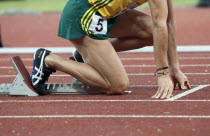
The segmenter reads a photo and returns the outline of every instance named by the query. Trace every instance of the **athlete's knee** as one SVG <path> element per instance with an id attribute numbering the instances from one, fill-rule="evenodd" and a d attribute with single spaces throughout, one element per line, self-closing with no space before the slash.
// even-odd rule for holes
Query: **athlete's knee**
<path id="1" fill-rule="evenodd" d="M 111 95 L 115 94 L 119 94 L 118 95 L 124 94 L 124 93 L 127 89 L 129 87 L 129 83 L 128 79 L 122 79 L 124 80 L 121 79 L 117 82 L 112 84 L 110 90 L 106 93 Z"/>

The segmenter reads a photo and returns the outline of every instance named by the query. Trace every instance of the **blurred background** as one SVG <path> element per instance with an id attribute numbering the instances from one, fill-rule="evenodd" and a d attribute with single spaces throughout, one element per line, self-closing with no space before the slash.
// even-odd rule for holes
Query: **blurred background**
<path id="1" fill-rule="evenodd" d="M 70 42 L 61 38 L 57 37 L 57 30 L 61 13 L 63 8 L 68 0 L 0 0 L 0 16 L 1 34 L 0 38 L 2 39 L 4 47 L 41 47 L 62 46 L 66 47 L 71 46 Z M 178 29 L 178 44 L 185 45 L 206 45 L 210 44 L 210 41 L 206 39 L 207 38 L 201 35 L 210 36 L 210 27 L 207 26 L 210 24 L 210 0 L 173 0 Z M 137 9 L 149 14 L 148 4 L 144 4 Z M 191 38 L 193 37 L 201 37 L 199 38 Z"/>
<path id="2" fill-rule="evenodd" d="M 32 13 L 41 12 L 61 12 L 65 4 L 68 0 L 0 0 L 0 13 L 9 13 L 21 11 L 29 12 L 31 11 Z M 173 0 L 175 6 L 183 7 L 190 6 L 195 6 L 198 2 L 198 0 Z M 145 3 L 143 7 L 147 7 L 147 3 L 146 5 Z"/>

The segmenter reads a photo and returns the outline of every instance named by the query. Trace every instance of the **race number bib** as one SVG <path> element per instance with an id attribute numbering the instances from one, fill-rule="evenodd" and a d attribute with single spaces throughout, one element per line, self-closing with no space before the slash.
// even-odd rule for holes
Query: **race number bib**
<path id="1" fill-rule="evenodd" d="M 107 32 L 107 20 L 102 18 L 102 17 L 97 15 L 93 15 L 93 18 L 91 23 L 89 27 L 89 30 L 97 34 L 106 34 Z"/>

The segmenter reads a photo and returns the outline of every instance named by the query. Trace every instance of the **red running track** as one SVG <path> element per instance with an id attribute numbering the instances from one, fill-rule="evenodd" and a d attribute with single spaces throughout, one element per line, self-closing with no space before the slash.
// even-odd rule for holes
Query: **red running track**
<path id="1" fill-rule="evenodd" d="M 198 136 L 208 136 L 210 132 L 209 128 L 210 120 L 210 110 L 209 106 L 210 102 L 210 87 L 203 88 L 195 92 L 182 97 L 174 101 L 167 101 L 151 99 L 150 97 L 154 94 L 157 89 L 156 77 L 149 75 L 129 75 L 131 85 L 129 89 L 133 93 L 132 94 L 111 96 L 103 95 L 52 95 L 36 97 L 26 97 L 0 96 L 0 130 L 1 134 L 23 136 L 30 135 L 34 136 L 39 135 L 44 136 L 48 135 L 52 136 L 63 135 L 82 136 L 80 135 L 101 136 L 109 135 L 114 136 L 118 135 L 122 136 L 153 135 L 165 136 L 170 135 L 174 136 L 181 135 L 189 136 L 193 135 Z M 210 53 L 196 53 L 192 54 L 186 53 L 179 53 L 182 68 L 185 73 L 189 73 L 188 77 L 194 88 L 200 85 L 210 84 L 210 78 L 209 74 L 210 68 Z M 152 73 L 155 68 L 150 65 L 154 65 L 153 55 L 148 53 L 127 54 L 123 53 L 119 55 L 126 67 L 127 74 L 145 74 Z M 16 72 L 12 69 L 8 59 L 16 54 L 4 56 L 0 55 L 0 83 L 10 83 L 14 78 Z M 72 77 L 58 77 L 58 75 L 64 75 L 64 73 L 58 72 L 52 77 L 51 77 L 49 82 L 60 82 L 65 83 L 71 81 Z M 29 67 L 28 70 L 31 71 L 32 59 L 32 54 L 23 55 L 18 54 L 23 58 L 25 65 Z M 182 90 L 176 90 L 174 92 L 175 96 L 185 91 Z M 128 67 L 132 65 L 138 65 L 141 67 Z M 67 57 L 71 54 L 61 54 L 65 57 Z M 144 64 L 148 66 L 146 68 L 141 66 Z M 141 60 L 131 60 L 136 58 Z M 6 78 L 5 76 L 10 76 Z"/>
<path id="2" fill-rule="evenodd" d="M 128 74 L 141 74 L 139 75 L 129 75 L 131 85 L 129 89 L 133 93 L 126 95 L 118 95 L 114 96 L 100 95 L 53 95 L 34 97 L 28 97 L 0 96 L 0 135 L 7 136 L 59 136 L 57 135 L 68 136 L 137 136 L 141 135 L 146 136 L 178 136 L 182 135 L 187 136 L 209 136 L 210 132 L 210 86 L 200 89 L 193 93 L 190 93 L 174 101 L 155 100 L 150 98 L 157 90 L 157 78 L 149 74 L 154 73 L 154 64 L 153 55 L 148 53 L 134 54 L 124 53 L 119 55 L 122 60 Z M 59 14 L 32 15 L 16 16 L 0 15 L 0 24 L 2 24 L 3 40 L 7 47 L 28 47 L 45 45 L 46 46 L 69 46 L 69 42 L 56 37 Z M 210 40 L 209 36 L 210 30 L 209 23 L 210 16 L 208 8 L 204 9 L 190 8 L 186 9 L 176 9 L 176 17 L 178 29 L 178 44 L 189 45 L 210 45 Z M 188 78 L 195 89 L 200 86 L 210 84 L 210 53 L 179 53 L 182 72 L 188 73 Z M 15 74 L 14 70 L 9 62 L 9 58 L 18 55 L 22 57 L 29 71 L 31 71 L 32 61 L 32 54 L 7 54 L 5 55 L 0 55 L 0 83 L 8 83 L 13 81 Z M 61 83 L 71 82 L 72 77 L 58 77 L 58 75 L 63 75 L 63 73 L 59 72 L 50 78 L 49 82 L 63 82 Z M 176 89 L 174 92 L 174 97 L 188 91 L 190 90 L 180 90 Z M 62 54 L 63 57 L 68 57 L 72 54 Z M 133 67 L 131 65 L 139 65 Z M 140 60 L 133 60 L 136 58 Z"/>

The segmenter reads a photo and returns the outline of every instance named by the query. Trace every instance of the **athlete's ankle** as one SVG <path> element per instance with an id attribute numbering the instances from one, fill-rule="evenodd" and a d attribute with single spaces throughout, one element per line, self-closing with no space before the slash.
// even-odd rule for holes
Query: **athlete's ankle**
<path id="1" fill-rule="evenodd" d="M 50 54 L 46 56 L 44 61 L 46 66 L 50 68 L 54 69 L 55 64 L 54 63 L 53 54 L 51 52 Z"/>

